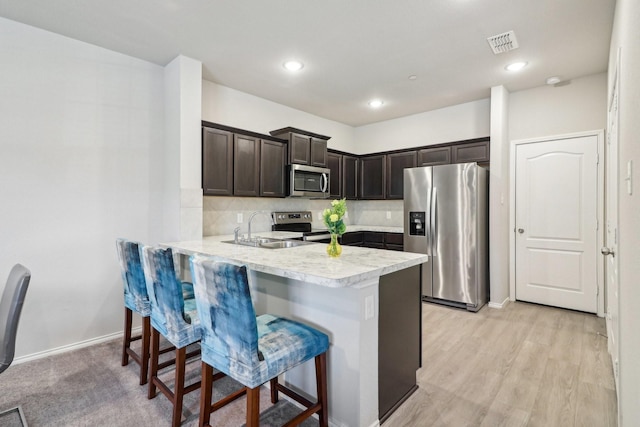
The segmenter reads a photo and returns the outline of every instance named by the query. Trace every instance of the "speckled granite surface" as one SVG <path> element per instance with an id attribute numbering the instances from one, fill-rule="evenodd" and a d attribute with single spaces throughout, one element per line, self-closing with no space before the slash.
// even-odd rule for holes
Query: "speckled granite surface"
<path id="1" fill-rule="evenodd" d="M 342 255 L 334 260 L 326 255 L 326 243 L 311 243 L 297 247 L 277 249 L 267 249 L 224 243 L 223 240 L 232 240 L 234 236 L 207 236 L 201 240 L 165 243 L 165 245 L 186 253 L 196 253 L 219 256 L 247 265 L 250 269 L 274 275 L 333 288 L 354 286 L 371 279 L 423 263 L 428 261 L 428 256 L 421 254 L 348 246 L 343 245 Z M 300 233 L 280 232 L 260 232 L 258 236 L 284 239 L 300 237 Z M 365 230 L 376 231 L 383 230 L 372 230 L 368 226 Z"/>

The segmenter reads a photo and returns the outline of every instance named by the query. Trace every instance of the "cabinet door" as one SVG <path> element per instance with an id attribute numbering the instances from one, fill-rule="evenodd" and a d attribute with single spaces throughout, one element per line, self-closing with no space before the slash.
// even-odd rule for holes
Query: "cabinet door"
<path id="1" fill-rule="evenodd" d="M 378 232 L 369 232 L 363 232 L 364 238 L 364 247 L 372 248 L 385 249 L 384 238 L 384 233 Z"/>
<path id="2" fill-rule="evenodd" d="M 452 163 L 482 162 L 489 162 L 489 141 L 483 141 L 485 142 L 480 142 L 456 145 L 452 146 Z"/>
<path id="3" fill-rule="evenodd" d="M 359 178 L 360 182 L 360 199 L 385 199 L 386 175 L 386 155 L 376 155 L 374 156 L 368 156 L 360 158 L 359 164 L 360 168 Z"/>
<path id="4" fill-rule="evenodd" d="M 290 147 L 289 148 L 289 159 L 290 163 L 303 164 L 308 165 L 310 161 L 310 137 L 303 135 L 292 133 L 291 132 L 289 140 Z"/>
<path id="5" fill-rule="evenodd" d="M 418 157 L 417 166 L 430 166 L 446 164 L 451 164 L 451 147 L 438 147 L 434 148 L 422 149 L 418 151 Z"/>
<path id="6" fill-rule="evenodd" d="M 327 140 L 312 137 L 310 140 L 310 166 L 327 167 Z"/>
<path id="7" fill-rule="evenodd" d="M 403 199 L 404 184 L 404 169 L 416 167 L 417 163 L 417 155 L 415 151 L 408 151 L 406 152 L 387 154 L 387 178 L 386 199 Z"/>
<path id="8" fill-rule="evenodd" d="M 342 157 L 342 186 L 341 190 L 342 196 L 350 200 L 354 200 L 358 198 L 357 171 L 358 163 L 358 159 L 352 156 L 344 155 Z"/>
<path id="9" fill-rule="evenodd" d="M 403 251 L 403 239 L 404 237 L 402 233 L 385 233 L 385 249 L 399 251 Z"/>
<path id="10" fill-rule="evenodd" d="M 342 196 L 341 186 L 342 180 L 342 155 L 336 153 L 328 152 L 327 155 L 327 166 L 330 170 L 330 197 L 335 198 L 341 198 Z"/>
<path id="11" fill-rule="evenodd" d="M 256 137 L 234 134 L 234 195 L 239 196 L 259 196 L 259 177 L 260 155 L 260 140 Z"/>
<path id="12" fill-rule="evenodd" d="M 341 244 L 343 245 L 354 246 L 362 246 L 364 241 L 363 232 L 348 232 L 344 234 L 343 233 L 341 240 Z"/>
<path id="13" fill-rule="evenodd" d="M 273 197 L 286 197 L 285 180 L 286 146 L 287 145 L 279 142 L 267 140 L 261 140 L 260 145 L 260 196 Z"/>
<path id="14" fill-rule="evenodd" d="M 229 132 L 210 128 L 202 127 L 202 187 L 204 195 L 212 195 L 216 196 L 233 194 L 233 134 Z"/>

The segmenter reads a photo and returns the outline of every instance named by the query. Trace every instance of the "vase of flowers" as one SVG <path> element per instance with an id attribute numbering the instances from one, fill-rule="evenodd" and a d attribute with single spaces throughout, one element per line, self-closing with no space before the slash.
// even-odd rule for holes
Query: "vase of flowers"
<path id="1" fill-rule="evenodd" d="M 343 217 L 346 212 L 346 199 L 339 200 L 333 200 L 331 203 L 331 208 L 325 209 L 323 213 L 323 222 L 331 234 L 331 241 L 327 247 L 327 254 L 331 257 L 339 257 L 342 252 L 342 248 L 338 241 L 338 237 L 342 235 L 346 230 L 346 225 L 344 224 Z"/>

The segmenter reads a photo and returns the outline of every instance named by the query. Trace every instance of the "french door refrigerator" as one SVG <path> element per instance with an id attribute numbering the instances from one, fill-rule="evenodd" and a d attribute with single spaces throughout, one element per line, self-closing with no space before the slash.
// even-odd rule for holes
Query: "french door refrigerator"
<path id="1" fill-rule="evenodd" d="M 488 300 L 489 292 L 488 261 L 488 171 L 474 163 L 455 164 L 404 169 L 404 250 L 430 255 L 429 261 L 422 267 L 422 296 L 423 300 L 461 307 L 477 312 Z"/>

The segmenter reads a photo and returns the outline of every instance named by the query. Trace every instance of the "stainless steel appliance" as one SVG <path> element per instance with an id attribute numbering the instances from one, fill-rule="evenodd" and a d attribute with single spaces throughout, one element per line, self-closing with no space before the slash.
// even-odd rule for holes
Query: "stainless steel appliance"
<path id="1" fill-rule="evenodd" d="M 295 164 L 289 165 L 289 197 L 296 197 L 321 198 L 328 198 L 330 193 L 330 169 L 324 168 Z"/>
<path id="2" fill-rule="evenodd" d="M 329 243 L 331 236 L 327 230 L 312 230 L 312 213 L 309 211 L 292 211 L 290 212 L 272 212 L 272 218 L 273 222 L 272 231 L 283 231 L 302 232 L 302 240 L 321 243 Z"/>
<path id="3" fill-rule="evenodd" d="M 429 262 L 424 264 L 422 270 L 422 294 L 424 300 L 462 307 L 476 312 L 488 301 L 489 291 L 488 262 L 488 171 L 474 163 L 456 164 L 404 169 L 404 251 L 425 253 L 430 256 Z"/>

